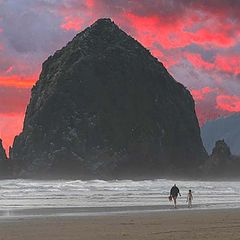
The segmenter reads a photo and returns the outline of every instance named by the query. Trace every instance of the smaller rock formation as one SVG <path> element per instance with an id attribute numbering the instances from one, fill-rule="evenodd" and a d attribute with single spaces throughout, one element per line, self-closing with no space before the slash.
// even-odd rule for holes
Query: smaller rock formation
<path id="1" fill-rule="evenodd" d="M 224 139 L 222 140 L 220 140 L 216 141 L 215 146 L 213 149 L 211 156 L 212 163 L 218 167 L 226 165 L 231 158 L 232 156 L 229 146 L 225 143 Z"/>
<path id="2" fill-rule="evenodd" d="M 201 130 L 201 134 L 204 146 L 209 154 L 210 155 L 216 141 L 220 139 L 224 139 L 224 140 L 231 149 L 232 154 L 235 155 L 240 155 L 240 123 L 240 113 L 235 113 L 231 115 L 219 118 L 215 120 L 208 121 L 202 126 Z"/>
<path id="3" fill-rule="evenodd" d="M 7 160 L 7 158 L 5 150 L 3 147 L 2 143 L 2 139 L 0 139 L 0 160 L 1 162 L 5 160 Z"/>
<path id="4" fill-rule="evenodd" d="M 236 178 L 240 176 L 239 172 L 240 166 L 240 158 L 236 156 L 232 155 L 230 148 L 226 143 L 224 139 L 216 141 L 216 142 L 209 159 L 205 166 L 205 171 L 208 176 L 209 177 L 214 178 L 218 177 L 219 178 L 225 177 L 226 178 Z"/>
<path id="5" fill-rule="evenodd" d="M 10 177 L 11 172 L 11 168 L 10 163 L 8 160 L 5 150 L 3 147 L 2 143 L 2 139 L 0 139 L 0 178 L 3 178 Z"/>

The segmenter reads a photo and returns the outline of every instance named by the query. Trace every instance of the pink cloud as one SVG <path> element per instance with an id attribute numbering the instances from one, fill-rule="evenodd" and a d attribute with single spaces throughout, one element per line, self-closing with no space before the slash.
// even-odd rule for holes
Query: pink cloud
<path id="1" fill-rule="evenodd" d="M 232 55 L 223 56 L 225 55 L 220 55 L 216 56 L 215 65 L 221 71 L 223 71 L 229 73 L 236 74 L 234 75 L 240 74 L 240 56 L 235 54 L 230 54 Z"/>
<path id="2" fill-rule="evenodd" d="M 38 78 L 38 76 L 36 75 L 23 76 L 19 75 L 11 75 L 7 76 L 0 76 L 0 87 L 9 87 L 7 86 L 22 88 L 31 88 Z"/>
<path id="3" fill-rule="evenodd" d="M 221 55 L 216 55 L 215 59 L 211 62 L 205 61 L 199 53 L 193 53 L 185 52 L 184 55 L 187 59 L 195 68 L 199 69 L 204 69 L 210 71 L 216 71 L 228 73 L 235 75 L 236 75 L 240 74 L 240 56 L 232 54 L 230 55 L 223 54 Z"/>
<path id="4" fill-rule="evenodd" d="M 230 112 L 240 112 L 240 96 L 235 96 L 223 95 L 219 95 L 221 96 L 217 96 L 216 101 L 217 99 L 217 108 L 220 109 Z"/>
<path id="5" fill-rule="evenodd" d="M 205 87 L 201 89 L 195 89 L 191 90 L 191 94 L 192 94 L 195 101 L 200 101 L 204 100 L 207 94 L 211 93 L 216 91 L 216 89 L 208 87 Z"/>
<path id="6" fill-rule="evenodd" d="M 30 89 L 27 89 L 23 88 L 24 89 L 14 87 L 1 87 L 0 90 L 0 114 L 17 114 L 25 112 L 26 107 L 29 101 L 30 95 Z"/>
<path id="7" fill-rule="evenodd" d="M 196 68 L 202 68 L 208 70 L 212 69 L 216 66 L 215 65 L 214 63 L 210 63 L 206 61 L 204 61 L 201 55 L 202 54 L 196 53 L 191 53 L 187 52 L 183 55 L 186 57 L 188 61 L 192 63 L 192 65 Z"/>
<path id="8" fill-rule="evenodd" d="M 61 24 L 61 28 L 68 31 L 71 30 L 73 30 L 78 31 L 82 29 L 82 26 L 84 21 L 79 17 L 76 17 L 68 16 L 64 18 L 64 23 Z"/>

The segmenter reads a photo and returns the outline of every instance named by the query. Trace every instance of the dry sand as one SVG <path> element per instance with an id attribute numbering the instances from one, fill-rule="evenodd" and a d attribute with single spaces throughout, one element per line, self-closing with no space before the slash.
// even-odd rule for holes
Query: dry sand
<path id="1" fill-rule="evenodd" d="M 227 240 L 240 240 L 240 209 L 230 209 L 228 210 L 175 210 L 162 212 L 146 213 L 136 213 L 120 214 L 100 216 L 76 217 L 46 217 L 26 219 L 20 218 L 13 220 L 6 219 L 0 221 L 0 240 L 74 240 L 117 240 L 121 239 L 142 240 L 162 240 L 160 239 L 169 240 L 177 239 L 186 240 L 210 239 Z"/>

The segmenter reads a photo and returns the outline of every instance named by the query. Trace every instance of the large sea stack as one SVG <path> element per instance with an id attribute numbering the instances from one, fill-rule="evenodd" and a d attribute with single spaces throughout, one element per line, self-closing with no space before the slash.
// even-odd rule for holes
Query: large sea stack
<path id="1" fill-rule="evenodd" d="M 138 42 L 124 32 L 109 19 L 99 19 L 99 20 L 79 34 L 63 48 L 47 59 L 43 64 L 39 80 L 33 88 L 30 102 L 27 108 L 23 131 L 14 141 L 11 157 L 15 164 L 15 170 L 19 176 L 45 176 L 107 178 L 159 177 L 169 174 L 180 174 L 195 171 L 206 157 L 206 153 L 201 140 L 199 126 L 194 107 L 194 102 L 188 90 L 174 79 L 160 62 L 146 49 Z"/>

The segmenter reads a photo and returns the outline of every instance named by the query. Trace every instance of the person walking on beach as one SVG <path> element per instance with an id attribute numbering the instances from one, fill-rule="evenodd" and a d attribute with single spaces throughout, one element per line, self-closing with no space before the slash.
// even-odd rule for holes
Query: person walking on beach
<path id="1" fill-rule="evenodd" d="M 187 196 L 188 209 L 189 208 L 193 207 L 192 206 L 192 202 L 193 198 L 192 192 L 190 189 Z"/>
<path id="2" fill-rule="evenodd" d="M 176 206 L 177 204 L 177 198 L 179 194 L 181 196 L 179 189 L 176 185 L 175 183 L 174 185 L 171 189 L 170 191 L 170 195 L 172 198 L 174 202 L 174 208 L 178 207 Z"/>

